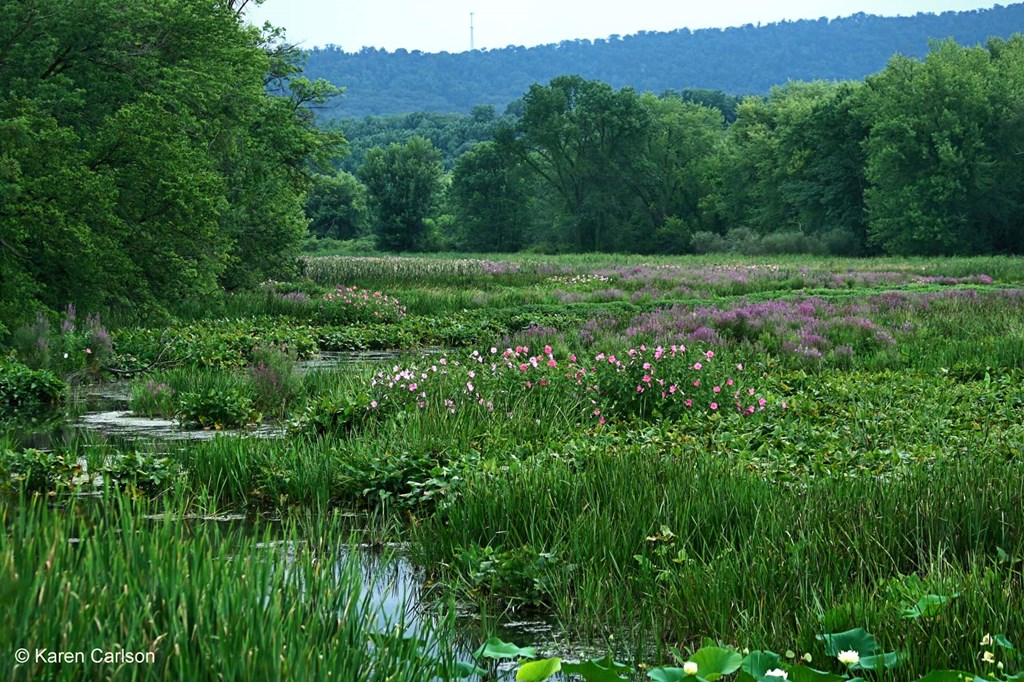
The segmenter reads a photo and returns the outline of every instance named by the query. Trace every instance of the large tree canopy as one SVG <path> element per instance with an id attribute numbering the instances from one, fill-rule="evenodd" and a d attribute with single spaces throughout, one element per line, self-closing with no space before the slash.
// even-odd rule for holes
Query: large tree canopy
<path id="1" fill-rule="evenodd" d="M 297 68 L 273 31 L 268 35 L 244 24 L 235 3 L 194 0 L 12 0 L 0 15 L 0 250 L 0 323 L 23 317 L 35 303 L 54 308 L 73 302 L 87 308 L 159 306 L 163 301 L 204 295 L 224 284 L 240 285 L 287 268 L 305 228 L 302 204 L 310 160 L 330 139 L 316 131 L 301 104 L 329 95 L 329 88 L 293 78 L 288 98 L 268 94 L 269 79 L 297 76 Z"/>

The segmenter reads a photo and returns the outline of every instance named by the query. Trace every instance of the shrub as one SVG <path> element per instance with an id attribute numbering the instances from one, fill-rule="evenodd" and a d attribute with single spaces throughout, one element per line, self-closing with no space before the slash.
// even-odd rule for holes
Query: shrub
<path id="1" fill-rule="evenodd" d="M 236 388 L 225 389 L 213 387 L 201 392 L 184 393 L 179 398 L 178 413 L 183 425 L 196 426 L 207 429 L 237 428 L 258 421 L 261 415 L 257 412 L 253 399 Z"/>
<path id="2" fill-rule="evenodd" d="M 708 231 L 698 231 L 693 233 L 690 242 L 690 246 L 692 251 L 697 254 L 722 253 L 730 250 L 726 241 L 721 235 Z"/>
<path id="3" fill-rule="evenodd" d="M 0 411 L 28 409 L 46 406 L 55 407 L 63 403 L 67 396 L 68 385 L 48 370 L 34 369 L 11 359 L 0 358 Z"/>

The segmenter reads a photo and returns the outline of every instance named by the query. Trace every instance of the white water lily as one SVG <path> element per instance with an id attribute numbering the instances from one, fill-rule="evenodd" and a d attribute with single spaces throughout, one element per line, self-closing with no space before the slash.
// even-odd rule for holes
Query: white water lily
<path id="1" fill-rule="evenodd" d="M 853 665 L 859 663 L 860 657 L 859 653 L 854 650 L 846 650 L 844 651 L 840 651 L 837 656 L 839 662 L 848 665 Z"/>
<path id="2" fill-rule="evenodd" d="M 693 676 L 697 674 L 698 670 L 698 664 L 692 661 L 688 661 L 684 663 L 683 668 L 684 673 L 689 676 Z"/>
<path id="3" fill-rule="evenodd" d="M 983 654 L 982 659 L 986 664 L 991 664 L 995 662 L 995 657 L 992 651 L 984 651 Z"/>
<path id="4" fill-rule="evenodd" d="M 788 673 L 781 669 L 776 668 L 765 672 L 765 677 L 776 677 L 780 678 L 784 680 L 788 680 Z"/>
<path id="5" fill-rule="evenodd" d="M 991 634 L 987 633 L 982 639 L 980 643 L 981 646 L 990 646 L 994 643 Z"/>

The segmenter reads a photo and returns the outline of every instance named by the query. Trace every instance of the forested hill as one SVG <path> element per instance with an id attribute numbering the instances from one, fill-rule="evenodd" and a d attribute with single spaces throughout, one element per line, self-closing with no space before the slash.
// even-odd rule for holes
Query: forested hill
<path id="1" fill-rule="evenodd" d="M 530 48 L 512 46 L 495 50 L 454 53 L 392 52 L 366 48 L 357 53 L 346 53 L 341 46 L 310 50 L 305 74 L 311 78 L 324 78 L 347 89 L 346 94 L 322 114 L 330 119 L 419 111 L 468 112 L 474 105 L 487 104 L 502 107 L 522 96 L 532 83 L 543 83 L 561 74 L 577 74 L 613 85 L 658 93 L 671 89 L 708 88 L 735 94 L 761 94 L 789 80 L 858 80 L 883 68 L 894 53 L 923 58 L 932 39 L 952 38 L 964 45 L 983 43 L 992 36 L 1005 37 L 1024 30 L 1024 4 L 1020 3 L 991 9 L 889 18 L 860 14 L 845 18 L 785 22 L 759 27 L 652 32 L 595 40 L 577 40 Z"/>

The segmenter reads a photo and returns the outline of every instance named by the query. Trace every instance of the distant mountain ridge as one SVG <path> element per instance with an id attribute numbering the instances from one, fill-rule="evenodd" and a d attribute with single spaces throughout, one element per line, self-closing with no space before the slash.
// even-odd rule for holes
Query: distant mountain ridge
<path id="1" fill-rule="evenodd" d="M 789 21 L 762 26 L 654 32 L 591 41 L 586 39 L 528 48 L 511 46 L 499 49 L 458 53 L 425 53 L 400 49 L 394 52 L 369 48 L 350 54 L 335 46 L 309 50 L 305 74 L 311 78 L 324 78 L 347 89 L 334 105 L 320 112 L 324 118 L 346 118 L 414 112 L 469 112 L 474 105 L 491 105 L 500 109 L 522 96 L 532 83 L 545 83 L 558 75 L 573 74 L 607 82 L 617 88 L 629 86 L 641 91 L 661 92 L 689 88 L 721 90 L 731 94 L 764 94 L 773 86 L 792 80 L 857 80 L 882 69 L 895 53 L 923 58 L 931 41 L 951 38 L 963 45 L 983 44 L 992 37 L 1006 37 L 1024 30 L 1024 2 L 990 9 L 896 17 L 857 14 L 847 18 Z"/>

